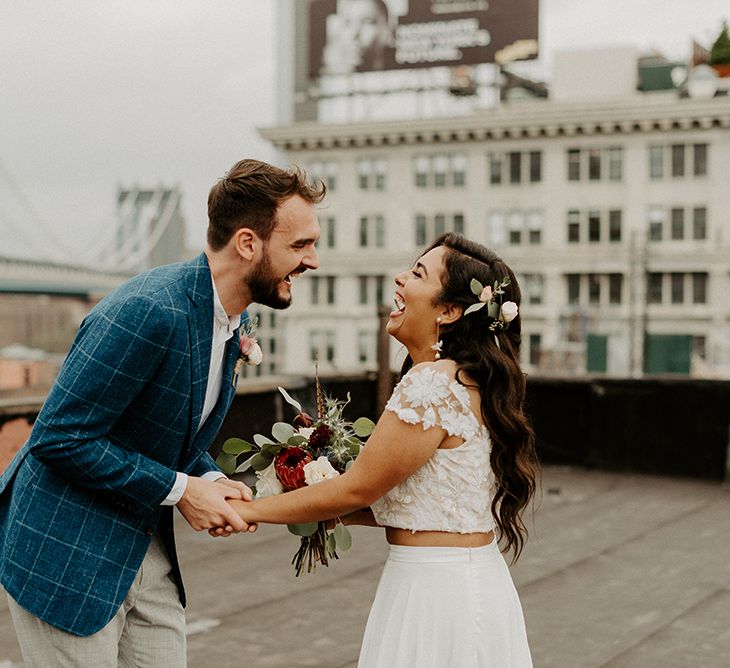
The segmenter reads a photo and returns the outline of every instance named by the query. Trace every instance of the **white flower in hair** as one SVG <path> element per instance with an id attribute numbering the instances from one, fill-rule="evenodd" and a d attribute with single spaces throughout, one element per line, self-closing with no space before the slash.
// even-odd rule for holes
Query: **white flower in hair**
<path id="1" fill-rule="evenodd" d="M 508 323 L 515 319 L 517 315 L 519 310 L 517 304 L 512 301 L 508 301 L 501 304 L 500 315 L 500 319 L 506 323 Z"/>

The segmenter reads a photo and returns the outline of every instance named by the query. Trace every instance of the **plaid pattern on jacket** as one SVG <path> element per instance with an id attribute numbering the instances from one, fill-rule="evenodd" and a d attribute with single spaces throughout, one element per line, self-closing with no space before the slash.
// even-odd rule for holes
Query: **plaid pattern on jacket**
<path id="1" fill-rule="evenodd" d="M 159 267 L 131 279 L 100 302 L 83 321 L 57 379 L 37 419 L 29 439 L 0 478 L 0 583 L 23 608 L 54 626 L 80 636 L 90 635 L 105 626 L 120 606 L 133 581 L 155 531 L 159 531 L 171 557 L 183 605 L 185 601 L 174 546 L 171 508 L 159 506 L 174 485 L 177 470 L 198 476 L 217 468 L 207 451 L 219 429 L 236 391 L 231 382 L 240 339 L 237 331 L 226 347 L 221 393 L 216 407 L 196 433 L 202 412 L 210 361 L 213 321 L 213 290 L 208 260 L 203 253 L 193 261 Z"/>

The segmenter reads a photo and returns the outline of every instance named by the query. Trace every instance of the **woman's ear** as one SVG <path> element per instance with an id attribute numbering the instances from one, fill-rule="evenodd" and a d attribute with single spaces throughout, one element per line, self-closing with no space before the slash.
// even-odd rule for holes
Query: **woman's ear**
<path id="1" fill-rule="evenodd" d="M 442 325 L 453 323 L 462 317 L 464 309 L 461 305 L 455 304 L 446 304 L 441 307 L 440 316 Z"/>
<path id="2" fill-rule="evenodd" d="M 258 245 L 260 245 L 260 241 L 257 235 L 249 228 L 244 227 L 237 230 L 233 236 L 234 247 L 238 256 L 247 261 L 251 261 L 254 259 Z"/>

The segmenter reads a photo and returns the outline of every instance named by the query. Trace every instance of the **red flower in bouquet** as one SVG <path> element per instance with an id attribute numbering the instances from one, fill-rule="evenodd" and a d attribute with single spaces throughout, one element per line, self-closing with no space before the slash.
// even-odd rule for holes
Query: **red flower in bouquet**
<path id="1" fill-rule="evenodd" d="M 310 435 L 308 441 L 310 449 L 314 452 L 318 453 L 326 449 L 329 445 L 333 435 L 332 429 L 327 424 L 319 424 Z"/>
<path id="2" fill-rule="evenodd" d="M 306 486 L 304 469 L 305 465 L 313 460 L 312 454 L 301 448 L 294 446 L 283 448 L 277 453 L 274 459 L 275 470 L 278 478 L 286 490 L 291 490 Z"/>

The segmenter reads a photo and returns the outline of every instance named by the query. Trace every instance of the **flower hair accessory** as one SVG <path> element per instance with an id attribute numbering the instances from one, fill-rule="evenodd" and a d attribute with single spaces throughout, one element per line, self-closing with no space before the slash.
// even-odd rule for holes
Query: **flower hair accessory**
<path id="1" fill-rule="evenodd" d="M 243 327 L 240 333 L 239 356 L 235 363 L 233 374 L 232 383 L 234 387 L 237 385 L 238 378 L 241 369 L 243 365 L 255 366 L 260 364 L 263 358 L 263 354 L 255 336 L 258 325 L 258 316 Z"/>
<path id="2" fill-rule="evenodd" d="M 469 306 L 465 311 L 464 315 L 477 311 L 486 306 L 488 315 L 492 320 L 489 325 L 489 330 L 493 332 L 505 329 L 509 322 L 515 319 L 519 311 L 518 305 L 512 301 L 501 302 L 504 294 L 504 288 L 510 285 L 510 277 L 505 277 L 501 282 L 495 281 L 493 286 L 483 286 L 481 282 L 473 278 L 470 283 L 470 288 L 473 294 L 478 297 L 478 302 Z"/>

